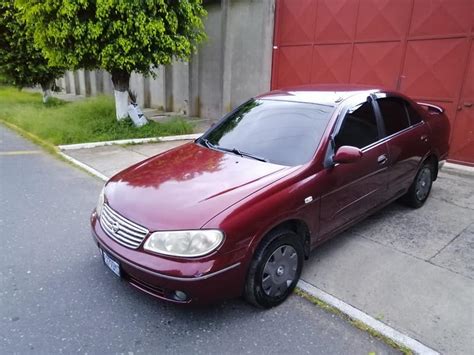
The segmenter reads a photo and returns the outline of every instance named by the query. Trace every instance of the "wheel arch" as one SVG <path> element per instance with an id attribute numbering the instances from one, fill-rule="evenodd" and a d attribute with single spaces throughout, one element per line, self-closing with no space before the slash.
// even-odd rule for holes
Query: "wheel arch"
<path id="1" fill-rule="evenodd" d="M 303 219 L 293 218 L 282 221 L 275 225 L 265 232 L 258 242 L 255 251 L 260 246 L 267 236 L 276 231 L 281 230 L 290 230 L 299 236 L 301 240 L 303 246 L 305 259 L 309 258 L 311 241 L 310 234 L 310 230 L 307 224 Z"/>
<path id="2" fill-rule="evenodd" d="M 433 181 L 435 181 L 437 179 L 439 167 L 438 164 L 438 158 L 435 153 L 431 153 L 423 160 L 423 164 L 428 163 L 430 163 L 433 167 L 434 168 L 433 175 Z"/>

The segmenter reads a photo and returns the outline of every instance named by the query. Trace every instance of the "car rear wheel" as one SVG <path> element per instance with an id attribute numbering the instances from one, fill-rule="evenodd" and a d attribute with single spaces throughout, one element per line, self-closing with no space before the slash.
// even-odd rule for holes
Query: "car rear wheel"
<path id="1" fill-rule="evenodd" d="M 419 171 L 409 190 L 402 200 L 411 207 L 418 208 L 422 206 L 426 201 L 428 197 L 432 187 L 434 172 L 434 168 L 432 162 L 425 162 Z"/>
<path id="2" fill-rule="evenodd" d="M 259 307 L 268 308 L 276 306 L 283 302 L 293 291 L 299 279 L 302 268 L 304 256 L 304 252 L 300 237 L 294 232 L 287 230 L 278 230 L 270 234 L 266 237 L 258 248 L 253 259 L 248 274 L 244 294 L 244 298 L 250 303 Z"/>

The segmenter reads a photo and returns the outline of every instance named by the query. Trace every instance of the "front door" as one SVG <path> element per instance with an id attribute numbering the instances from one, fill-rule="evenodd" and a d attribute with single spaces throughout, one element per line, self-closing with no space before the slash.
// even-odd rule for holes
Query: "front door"
<path id="1" fill-rule="evenodd" d="M 321 198 L 320 225 L 320 237 L 324 239 L 328 235 L 339 231 L 355 220 L 382 203 L 386 193 L 386 172 L 389 160 L 387 146 L 380 136 L 380 131 L 373 107 L 373 103 L 367 101 L 356 105 L 348 110 L 343 120 L 338 133 L 335 137 L 335 150 L 342 146 L 354 146 L 362 150 L 363 154 L 360 160 L 354 163 L 340 164 L 326 168 L 321 177 L 322 186 L 328 187 Z"/>

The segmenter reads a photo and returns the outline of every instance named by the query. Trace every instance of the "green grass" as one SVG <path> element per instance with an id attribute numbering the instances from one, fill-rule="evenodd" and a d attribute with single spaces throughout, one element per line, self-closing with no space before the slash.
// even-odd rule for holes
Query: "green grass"
<path id="1" fill-rule="evenodd" d="M 57 99 L 53 99 L 45 105 L 42 103 L 41 94 L 37 93 L 23 92 L 11 87 L 0 86 L 0 120 L 13 124 L 25 130 L 54 145 L 134 138 L 141 138 L 171 135 L 187 134 L 192 132 L 192 125 L 181 118 L 177 117 L 167 122 L 159 123 L 153 121 L 137 129 L 129 119 L 119 122 L 115 118 L 115 111 L 113 99 L 106 96 L 99 96 L 75 102 L 65 102 Z"/>

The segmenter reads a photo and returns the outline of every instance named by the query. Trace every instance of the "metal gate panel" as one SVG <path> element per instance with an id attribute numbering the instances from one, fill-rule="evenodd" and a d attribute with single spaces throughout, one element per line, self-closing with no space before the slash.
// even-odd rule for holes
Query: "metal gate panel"
<path id="1" fill-rule="evenodd" d="M 400 0 L 396 1 L 390 0 L 361 0 L 359 8 L 357 23 L 356 38 L 358 41 L 377 40 L 399 40 L 406 35 L 408 29 L 413 0 Z"/>
<path id="2" fill-rule="evenodd" d="M 337 44 L 335 45 L 315 45 L 313 49 L 313 55 L 311 79 L 311 83 L 347 83 L 349 79 L 351 62 L 352 44 Z"/>
<path id="3" fill-rule="evenodd" d="M 355 29 L 358 4 L 359 0 L 319 0 L 317 9 L 316 20 L 316 32 L 315 41 L 318 43 L 341 43 L 353 41 Z"/>
<path id="4" fill-rule="evenodd" d="M 418 36 L 468 34 L 472 25 L 472 19 L 474 8 L 474 0 L 415 0 L 412 20 L 410 28 L 410 37 Z"/>
<path id="5" fill-rule="evenodd" d="M 279 54 L 278 71 L 278 81 L 274 84 L 278 87 L 283 87 L 293 85 L 309 84 L 311 72 L 312 45 L 306 46 L 292 46 L 282 47 L 278 49 Z"/>
<path id="6" fill-rule="evenodd" d="M 300 0 L 296 1 L 292 0 L 282 0 L 277 3 L 277 15 L 278 25 L 275 32 L 276 38 L 276 42 L 280 45 L 310 43 L 314 40 L 315 22 L 316 0 Z"/>
<path id="7" fill-rule="evenodd" d="M 472 148 L 472 110 L 464 105 L 473 102 L 473 69 L 466 70 L 469 53 L 471 66 L 474 56 L 470 48 L 474 32 L 474 0 L 276 0 L 275 30 L 272 75 L 272 89 L 278 89 L 287 86 L 314 83 L 358 83 L 396 88 L 415 99 L 438 104 L 444 107 L 452 125 L 450 159 L 474 164 Z"/>
<path id="8" fill-rule="evenodd" d="M 474 43 L 471 39 L 471 45 L 470 56 L 466 73 L 462 93 L 457 108 L 457 114 L 452 128 L 453 130 L 452 134 L 450 159 L 457 161 L 467 163 L 474 166 Z"/>
<path id="9" fill-rule="evenodd" d="M 441 100 L 450 101 L 454 100 L 462 82 L 463 71 L 468 50 L 468 41 L 464 38 L 457 38 L 453 39 L 441 39 L 431 40 L 409 41 L 407 46 L 407 50 L 403 72 L 401 90 L 409 96 L 434 100 Z"/>
<path id="10" fill-rule="evenodd" d="M 402 49 L 401 42 L 384 42 L 380 43 L 369 43 L 355 44 L 350 79 L 350 83 L 379 85 L 393 89 L 397 86 Z"/>

